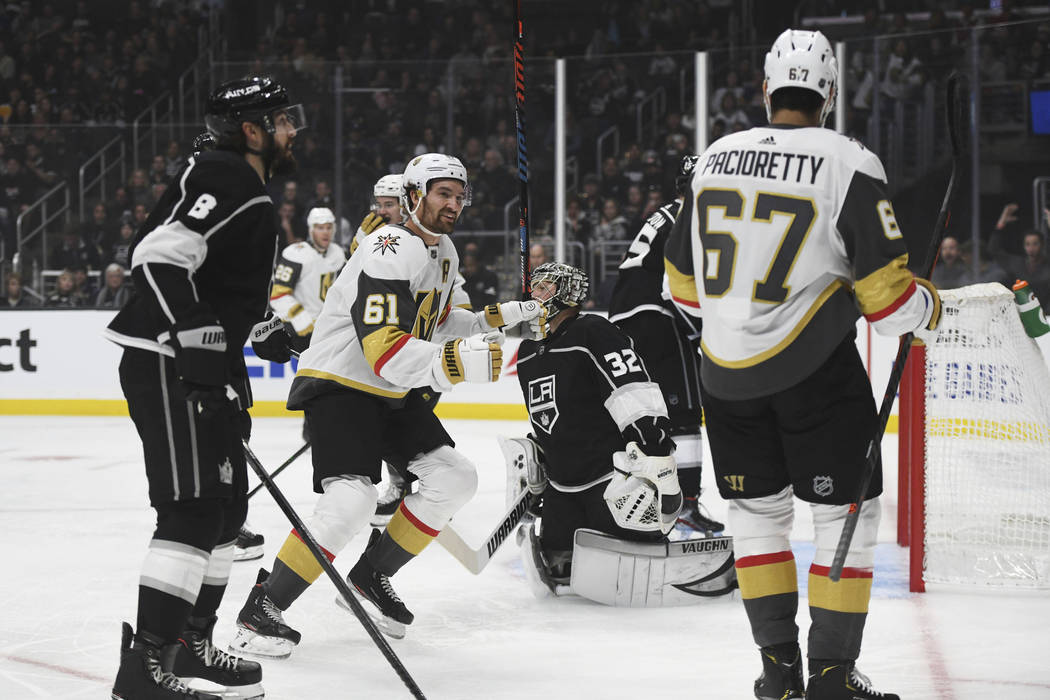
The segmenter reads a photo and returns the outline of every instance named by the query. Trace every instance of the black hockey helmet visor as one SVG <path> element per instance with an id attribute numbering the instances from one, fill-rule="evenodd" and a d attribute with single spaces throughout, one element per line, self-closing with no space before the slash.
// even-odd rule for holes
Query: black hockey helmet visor
<path id="1" fill-rule="evenodd" d="M 221 144 L 229 141 L 241 132 L 241 123 L 247 121 L 257 124 L 271 135 L 282 129 L 288 129 L 292 135 L 306 127 L 305 113 L 301 104 L 291 104 L 286 89 L 270 77 L 251 76 L 226 82 L 219 86 L 208 99 L 205 114 L 205 122 L 208 132 Z"/>

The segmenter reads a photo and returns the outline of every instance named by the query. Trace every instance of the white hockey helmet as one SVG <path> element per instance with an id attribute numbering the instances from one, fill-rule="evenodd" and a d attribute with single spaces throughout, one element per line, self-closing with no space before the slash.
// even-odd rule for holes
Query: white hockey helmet
<path id="1" fill-rule="evenodd" d="M 373 190 L 373 197 L 391 197 L 400 199 L 403 192 L 402 181 L 403 183 L 403 175 L 394 173 L 383 176 L 376 181 Z"/>
<path id="2" fill-rule="evenodd" d="M 413 211 L 407 196 L 410 191 L 415 191 L 420 199 L 425 196 L 432 181 L 442 179 L 454 179 L 462 182 L 465 189 L 465 195 L 464 206 L 469 206 L 471 201 L 470 189 L 466 169 L 458 158 L 439 153 L 427 153 L 411 159 L 402 176 L 402 206 L 408 211 Z"/>
<path id="3" fill-rule="evenodd" d="M 307 223 L 310 228 L 318 224 L 335 223 L 335 218 L 334 214 L 329 208 L 321 207 L 317 207 L 312 209 L 308 212 L 307 219 Z"/>
<path id="4" fill-rule="evenodd" d="M 825 100 L 819 117 L 822 125 L 833 108 L 837 96 L 838 68 L 832 45 L 820 31 L 787 29 L 777 38 L 766 55 L 764 67 L 766 86 L 765 105 L 768 119 L 772 118 L 769 96 L 779 89 L 785 87 L 799 87 L 817 92 Z"/>

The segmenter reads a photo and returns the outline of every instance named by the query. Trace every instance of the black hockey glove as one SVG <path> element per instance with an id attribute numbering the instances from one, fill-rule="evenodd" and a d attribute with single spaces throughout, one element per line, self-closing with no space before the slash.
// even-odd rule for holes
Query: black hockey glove
<path id="1" fill-rule="evenodd" d="M 175 349 L 175 371 L 184 388 L 187 400 L 197 406 L 198 413 L 222 408 L 228 401 L 226 390 L 227 380 L 226 339 L 224 329 L 206 307 L 202 305 L 192 311 L 187 318 L 174 324 L 163 340 Z"/>
<path id="2" fill-rule="evenodd" d="M 287 363 L 291 357 L 292 338 L 285 325 L 279 317 L 273 315 L 253 327 L 250 336 L 253 349 L 257 357 L 268 362 Z"/>
<path id="3" fill-rule="evenodd" d="M 237 425 L 240 436 L 246 442 L 250 440 L 252 425 L 251 416 L 247 410 L 242 410 L 238 412 Z"/>

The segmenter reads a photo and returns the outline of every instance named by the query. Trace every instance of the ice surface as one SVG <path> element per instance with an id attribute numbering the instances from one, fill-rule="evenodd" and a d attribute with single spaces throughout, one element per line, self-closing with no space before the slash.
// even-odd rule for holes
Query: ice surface
<path id="1" fill-rule="evenodd" d="M 512 538 L 479 577 L 472 576 L 436 544 L 394 577 L 395 588 L 417 617 L 405 640 L 390 643 L 429 699 L 686 697 L 747 700 L 760 666 L 740 600 L 725 598 L 686 608 L 635 610 L 606 608 L 575 598 L 535 600 L 526 587 Z M 106 698 L 117 667 L 121 619 L 134 622 L 138 572 L 152 528 L 137 436 L 127 418 L 0 417 L 0 532 L 4 542 L 0 586 L 0 698 Z M 889 463 L 873 594 L 860 667 L 878 687 L 908 699 L 961 700 L 996 698 L 1023 700 L 1050 698 L 1050 664 L 1047 659 L 1050 595 L 936 591 L 918 596 L 907 592 L 907 551 L 895 546 L 895 437 L 890 436 L 882 451 Z M 267 698 L 407 698 L 408 692 L 352 615 L 334 605 L 335 588 L 323 576 L 286 614 L 287 621 L 303 633 L 303 642 L 288 660 L 263 663 Z M 447 421 L 459 448 L 479 466 L 479 494 L 454 520 L 466 540 L 477 544 L 503 510 L 503 465 L 494 435 L 522 435 L 526 424 L 489 421 Z M 267 537 L 265 558 L 235 565 L 215 635 L 224 643 L 260 565 L 268 567 L 290 527 L 265 490 L 251 500 L 250 523 Z M 291 419 L 256 419 L 252 447 L 271 470 L 301 445 L 299 422 Z M 313 511 L 307 456 L 276 479 L 302 517 Z M 801 507 L 793 537 L 803 593 L 811 554 L 809 512 Z M 334 563 L 344 573 L 366 542 L 361 533 Z M 712 487 L 702 499 L 716 518 L 723 519 L 726 507 Z M 705 462 L 704 485 L 713 486 L 709 456 Z M 803 598 L 799 621 L 804 636 L 808 621 Z"/>

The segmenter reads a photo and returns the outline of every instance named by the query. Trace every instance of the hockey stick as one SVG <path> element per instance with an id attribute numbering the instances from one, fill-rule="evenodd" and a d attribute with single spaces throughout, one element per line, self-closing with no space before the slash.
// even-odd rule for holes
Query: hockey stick
<path id="1" fill-rule="evenodd" d="M 521 0 L 513 0 L 515 5 L 515 36 L 513 53 L 514 63 L 515 119 L 518 155 L 518 173 L 520 182 L 519 201 L 519 232 L 521 291 L 522 300 L 526 301 L 531 298 L 529 259 L 528 162 L 526 146 L 524 109 L 525 102 L 524 34 L 521 6 Z"/>
<path id="2" fill-rule="evenodd" d="M 904 367 L 911 348 L 913 334 L 909 333 L 901 337 L 900 344 L 881 405 L 876 432 L 868 445 L 861 480 L 854 500 L 847 515 L 828 576 L 831 581 L 836 582 L 840 580 L 845 561 L 859 518 L 862 506 L 880 455 L 880 445 L 903 373 Z M 953 72 L 946 82 L 946 99 L 947 127 L 952 153 L 950 177 L 924 261 L 923 276 L 928 279 L 933 271 L 941 241 L 946 231 L 950 217 L 950 203 L 954 193 L 957 172 L 962 155 L 957 123 L 959 75 Z"/>
<path id="3" fill-rule="evenodd" d="M 284 462 L 269 475 L 271 479 L 275 477 L 290 465 L 310 448 L 310 442 L 306 441 L 303 445 Z M 258 485 L 248 492 L 247 497 L 249 499 L 264 487 L 264 483 L 260 482 Z"/>
<path id="4" fill-rule="evenodd" d="M 247 461 L 265 486 L 298 533 L 312 555 L 335 585 L 338 591 L 386 659 L 409 690 L 414 698 L 425 700 L 423 693 L 412 677 L 351 591 L 348 585 L 325 555 L 321 547 L 250 448 L 246 441 L 242 441 L 244 451 Z"/>
<path id="5" fill-rule="evenodd" d="M 477 549 L 468 545 L 449 523 L 441 530 L 436 539 L 448 552 L 473 574 L 477 575 L 486 567 L 495 553 L 513 530 L 522 520 L 532 503 L 531 493 L 526 489 L 520 495 L 490 534 Z"/>

